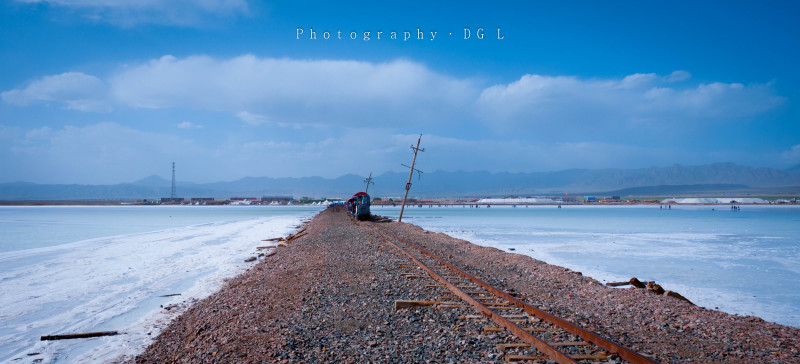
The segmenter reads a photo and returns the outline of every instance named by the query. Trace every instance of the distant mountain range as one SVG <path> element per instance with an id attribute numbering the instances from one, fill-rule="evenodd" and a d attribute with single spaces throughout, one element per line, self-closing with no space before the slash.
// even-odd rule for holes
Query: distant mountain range
<path id="1" fill-rule="evenodd" d="M 439 171 L 423 174 L 420 178 L 414 177 L 410 196 L 422 198 L 443 197 L 481 197 L 524 196 L 567 193 L 572 194 L 599 194 L 629 196 L 663 196 L 729 194 L 800 194 L 800 165 L 784 170 L 757 168 L 727 163 L 695 166 L 676 165 L 636 169 L 574 169 L 551 172 L 508 173 L 470 172 L 459 171 L 453 172 Z M 198 184 L 178 182 L 176 187 L 179 198 L 212 197 L 218 199 L 237 197 L 292 196 L 298 199 L 305 196 L 317 198 L 323 197 L 342 198 L 364 189 L 364 177 L 352 174 L 348 174 L 334 179 L 318 177 L 288 178 L 248 177 L 236 181 Z M 0 183 L 0 200 L 113 200 L 154 199 L 170 196 L 171 182 L 158 176 L 151 176 L 134 182 L 114 185 L 47 185 L 24 182 Z M 402 196 L 408 173 L 388 172 L 373 178 L 375 185 L 370 187 L 370 195 L 388 197 Z"/>

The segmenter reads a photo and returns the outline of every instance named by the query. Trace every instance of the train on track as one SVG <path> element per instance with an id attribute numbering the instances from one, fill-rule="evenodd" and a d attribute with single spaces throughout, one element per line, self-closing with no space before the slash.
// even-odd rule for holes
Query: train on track
<path id="1" fill-rule="evenodd" d="M 370 219 L 370 196 L 365 192 L 358 192 L 348 199 L 345 205 L 350 213 L 359 220 L 363 221 Z"/>

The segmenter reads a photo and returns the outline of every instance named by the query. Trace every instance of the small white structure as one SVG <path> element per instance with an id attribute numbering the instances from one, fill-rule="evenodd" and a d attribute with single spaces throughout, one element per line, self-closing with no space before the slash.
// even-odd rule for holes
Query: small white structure
<path id="1" fill-rule="evenodd" d="M 246 199 L 243 200 L 232 201 L 228 204 L 231 205 L 251 205 L 253 201 L 249 201 Z"/>
<path id="2" fill-rule="evenodd" d="M 529 197 L 524 198 L 487 198 L 481 199 L 476 202 L 478 204 L 494 204 L 501 205 L 524 204 L 553 204 L 557 202 L 551 198 Z"/>
<path id="3" fill-rule="evenodd" d="M 660 202 L 666 204 L 672 203 L 681 204 L 766 204 L 770 202 L 760 198 L 747 198 L 727 197 L 725 198 L 676 198 L 666 199 Z"/>

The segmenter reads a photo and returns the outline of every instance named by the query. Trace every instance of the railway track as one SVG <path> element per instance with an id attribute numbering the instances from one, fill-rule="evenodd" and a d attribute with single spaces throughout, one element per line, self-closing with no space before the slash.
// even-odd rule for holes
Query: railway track
<path id="1" fill-rule="evenodd" d="M 496 325 L 484 328 L 484 332 L 501 331 L 506 330 L 519 339 L 520 343 L 499 344 L 498 349 L 519 352 L 523 349 L 530 349 L 524 354 L 514 354 L 506 353 L 505 361 L 550 360 L 560 363 L 594 362 L 602 360 L 616 359 L 630 363 L 655 363 L 653 360 L 598 335 L 532 306 L 499 289 L 492 286 L 452 265 L 428 251 L 422 244 L 410 242 L 398 237 L 395 233 L 375 222 L 363 222 L 362 224 L 389 245 L 393 247 L 409 259 L 436 282 L 432 287 L 438 287 L 449 290 L 451 296 L 440 297 L 435 301 L 420 302 L 423 304 L 434 304 L 442 308 L 461 308 L 471 307 L 477 310 L 481 315 L 464 316 L 468 319 L 485 320 Z"/>

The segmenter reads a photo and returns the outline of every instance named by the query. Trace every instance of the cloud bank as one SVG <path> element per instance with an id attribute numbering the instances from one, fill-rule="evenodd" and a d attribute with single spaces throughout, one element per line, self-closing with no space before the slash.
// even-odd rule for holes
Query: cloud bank
<path id="1" fill-rule="evenodd" d="M 781 106 L 786 99 L 776 94 L 772 84 L 708 83 L 690 83 L 690 73 L 678 70 L 665 77 L 650 73 L 603 79 L 527 74 L 512 82 L 487 87 L 472 78 L 459 79 L 430 69 L 422 64 L 406 60 L 378 63 L 354 61 L 278 59 L 244 55 L 226 59 L 204 56 L 176 57 L 166 56 L 120 70 L 106 77 L 70 72 L 34 80 L 26 86 L 1 93 L 4 101 L 22 106 L 39 101 L 63 103 L 66 108 L 84 111 L 108 111 L 115 106 L 148 109 L 180 108 L 226 112 L 249 124 L 356 126 L 431 125 L 449 126 L 475 123 L 508 130 L 600 130 L 610 128 L 646 128 L 682 125 L 715 125 L 748 120 Z"/>
<path id="2" fill-rule="evenodd" d="M 477 170 L 521 172 L 545 170 L 708 163 L 731 160 L 756 164 L 776 156 L 740 151 L 687 150 L 664 138 L 664 131 L 682 130 L 684 139 L 692 136 L 684 131 L 695 127 L 695 144 L 704 144 L 704 136 L 721 128 L 757 120 L 786 102 L 770 84 L 708 83 L 692 82 L 690 73 L 679 70 L 667 75 L 635 74 L 617 78 L 589 78 L 527 74 L 507 83 L 488 85 L 476 79 L 454 77 L 405 59 L 381 63 L 350 61 L 280 59 L 246 55 L 230 58 L 165 56 L 102 75 L 68 72 L 34 79 L 14 89 L 0 93 L 3 102 L 12 107 L 54 106 L 86 113 L 105 113 L 102 118 L 119 121 L 52 128 L 0 128 L 0 138 L 8 148 L 0 150 L 0 160 L 15 161 L 7 168 L 8 176 L 22 176 L 40 182 L 88 182 L 79 176 L 96 176 L 95 170 L 113 171 L 113 179 L 88 183 L 115 183 L 134 180 L 154 173 L 154 165 L 173 160 L 196 174 L 185 177 L 198 182 L 235 179 L 254 174 L 278 177 L 319 175 L 332 178 L 348 172 L 366 173 L 400 169 L 399 164 L 411 157 L 408 147 L 418 136 L 405 134 L 414 131 L 424 132 L 423 144 L 427 151 L 418 166 L 423 170 Z M 798 160 L 797 146 L 776 157 L 788 161 Z M 354 170 L 355 159 L 369 171 Z M 241 130 L 225 123 L 240 123 Z"/>
<path id="3" fill-rule="evenodd" d="M 476 88 L 470 80 L 459 80 L 436 73 L 417 63 L 402 60 L 386 63 L 375 63 L 352 61 L 304 60 L 261 58 L 249 55 L 227 59 L 216 59 L 206 56 L 195 56 L 179 59 L 168 55 L 110 77 L 112 95 L 119 102 L 132 107 L 158 109 L 178 107 L 206 109 L 231 112 L 248 124 L 264 124 L 268 122 L 291 124 L 325 124 L 350 125 L 407 123 L 411 120 L 431 121 L 444 119 L 449 112 L 463 108 L 476 93 Z"/>
<path id="4" fill-rule="evenodd" d="M 402 171 L 401 163 L 408 163 L 412 155 L 408 147 L 419 136 L 375 130 L 351 130 L 340 135 L 310 141 L 276 140 L 240 136 L 224 138 L 217 143 L 199 143 L 180 133 L 147 131 L 115 123 L 103 122 L 83 126 L 43 127 L 20 131 L 9 131 L 5 137 L 0 132 L 0 139 L 10 148 L 0 151 L 0 157 L 16 161 L 6 167 L 7 176 L 25 176 L 26 180 L 41 183 L 98 183 L 111 184 L 134 181 L 151 174 L 169 175 L 171 161 L 177 163 L 181 180 L 200 182 L 212 182 L 237 179 L 255 175 L 278 177 L 316 176 L 337 177 L 346 173 L 379 174 L 388 171 Z M 532 143 L 488 139 L 466 140 L 445 136 L 426 134 L 423 138 L 424 153 L 418 158 L 416 167 L 426 172 L 438 170 L 487 170 L 493 172 L 528 172 L 536 170 L 562 170 L 564 163 L 609 167 L 608 159 L 622 165 L 648 163 L 673 163 L 674 159 L 662 159 L 660 150 L 607 143 Z M 503 150 L 503 154 L 487 153 L 487 150 Z M 543 155 L 558 155 L 560 158 L 542 158 Z M 342 148 L 343 145 L 358 145 L 358 148 Z"/>
<path id="5" fill-rule="evenodd" d="M 78 72 L 68 72 L 57 75 L 49 76 L 32 81 L 26 87 L 0 93 L 0 97 L 6 102 L 21 106 L 25 106 L 38 101 L 63 103 L 67 109 L 91 112 L 109 112 L 112 108 L 106 98 L 108 90 L 104 82 L 97 77 Z"/>
<path id="6" fill-rule="evenodd" d="M 775 108 L 784 102 L 784 98 L 777 95 L 770 84 L 745 85 L 737 83 L 715 83 L 677 86 L 671 83 L 689 80 L 689 72 L 677 71 L 666 77 L 660 77 L 655 74 L 633 74 L 620 79 L 583 79 L 572 76 L 560 76 L 524 75 L 518 80 L 507 84 L 488 87 L 482 91 L 477 102 L 480 114 L 486 119 L 490 118 L 509 128 L 533 128 L 549 130 L 554 129 L 572 131 L 581 129 L 594 130 L 610 127 L 654 127 L 696 124 L 716 124 L 747 119 Z"/>

